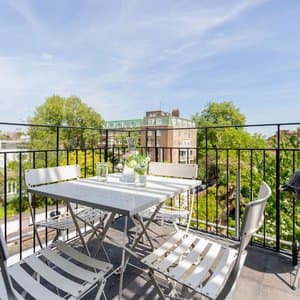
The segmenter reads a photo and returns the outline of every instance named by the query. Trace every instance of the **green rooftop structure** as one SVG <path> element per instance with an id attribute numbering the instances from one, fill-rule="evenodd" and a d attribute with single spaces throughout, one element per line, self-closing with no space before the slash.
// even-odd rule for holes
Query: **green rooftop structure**
<path id="1" fill-rule="evenodd" d="M 142 119 L 130 119 L 128 120 L 119 120 L 105 121 L 105 128 L 108 129 L 124 129 L 137 128 L 141 128 L 144 124 L 144 120 Z"/>
<path id="2" fill-rule="evenodd" d="M 165 126 L 181 128 L 185 128 L 190 127 L 188 128 L 196 127 L 193 121 L 189 119 L 180 117 L 178 109 L 174 109 L 171 113 L 164 112 L 160 110 L 156 111 L 152 111 L 146 112 L 145 117 L 141 119 L 137 119 L 117 120 L 105 121 L 105 129 L 124 129 L 148 127 L 155 126 L 159 127 L 161 126 L 165 127 Z"/>

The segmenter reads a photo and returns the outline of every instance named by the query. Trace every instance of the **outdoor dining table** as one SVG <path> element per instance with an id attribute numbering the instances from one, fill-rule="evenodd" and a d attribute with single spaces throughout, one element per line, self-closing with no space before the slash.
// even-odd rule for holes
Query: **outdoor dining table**
<path id="1" fill-rule="evenodd" d="M 156 176 L 147 176 L 147 181 L 146 186 L 140 186 L 135 184 L 122 181 L 122 174 L 118 173 L 113 173 L 108 176 L 105 182 L 97 180 L 97 177 L 84 178 L 45 185 L 42 185 L 28 188 L 29 193 L 64 201 L 69 209 L 84 247 L 88 254 L 90 253 L 83 237 L 71 204 L 75 204 L 87 206 L 104 210 L 111 213 L 106 223 L 99 236 L 100 241 L 103 241 L 110 226 L 117 215 L 123 215 L 125 219 L 123 232 L 122 251 L 122 259 L 119 267 L 120 273 L 120 282 L 119 295 L 121 299 L 124 272 L 130 257 L 143 235 L 147 234 L 146 230 L 158 211 L 166 200 L 186 192 L 194 189 L 202 183 L 198 180 L 172 178 Z M 142 228 L 131 245 L 126 247 L 127 230 L 128 218 L 137 218 Z M 145 224 L 139 216 L 139 213 L 153 206 L 157 207 Z"/>

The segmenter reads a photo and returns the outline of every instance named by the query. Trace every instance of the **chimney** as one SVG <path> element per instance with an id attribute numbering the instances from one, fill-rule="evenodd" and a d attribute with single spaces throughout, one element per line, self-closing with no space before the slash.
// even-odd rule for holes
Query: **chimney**
<path id="1" fill-rule="evenodd" d="M 172 112 L 172 116 L 177 117 L 179 117 L 180 114 L 179 109 L 173 109 Z"/>

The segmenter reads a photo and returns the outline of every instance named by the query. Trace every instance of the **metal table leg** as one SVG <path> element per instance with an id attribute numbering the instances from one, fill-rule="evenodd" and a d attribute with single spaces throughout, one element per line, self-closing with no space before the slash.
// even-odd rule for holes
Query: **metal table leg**
<path id="1" fill-rule="evenodd" d="M 163 205 L 164 202 L 161 202 L 156 208 L 154 212 L 153 212 L 151 216 L 146 223 L 147 224 L 144 224 L 143 228 L 137 237 L 134 241 L 133 245 L 129 248 L 132 252 L 135 249 L 141 239 L 143 235 L 146 231 L 150 225 L 154 218 L 157 213 Z M 127 255 L 124 264 L 124 269 L 126 269 L 126 267 L 129 261 L 131 255 Z"/>
<path id="2" fill-rule="evenodd" d="M 127 262 L 125 265 L 126 251 L 125 249 L 126 245 L 126 241 L 128 226 L 128 218 L 126 215 L 125 218 L 124 228 L 123 235 L 123 242 L 122 255 L 120 271 L 120 277 L 119 294 L 119 299 L 121 300 L 122 298 L 123 283 L 124 273 L 126 268 Z"/>
<path id="3" fill-rule="evenodd" d="M 81 232 L 80 227 L 78 224 L 76 217 L 76 215 L 75 215 L 73 210 L 72 207 L 69 202 L 67 202 L 67 206 L 70 212 L 74 222 L 76 229 L 79 234 L 81 240 L 85 250 L 88 255 L 91 256 L 90 252 L 84 239 Z"/>

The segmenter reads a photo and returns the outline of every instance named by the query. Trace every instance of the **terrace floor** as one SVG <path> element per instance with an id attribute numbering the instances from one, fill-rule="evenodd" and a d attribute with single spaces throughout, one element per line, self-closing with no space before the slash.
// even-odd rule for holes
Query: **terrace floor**
<path id="1" fill-rule="evenodd" d="M 300 299 L 300 284 L 297 290 L 292 290 L 291 285 L 296 274 L 291 262 L 291 258 L 274 252 L 259 248 L 249 246 L 247 258 L 237 285 L 233 299 L 268 299 L 272 300 L 281 299 L 287 300 Z M 152 285 L 146 273 L 128 265 L 124 279 L 123 299 L 158 299 L 156 292 Z M 153 223 L 152 228 L 155 234 L 152 231 L 151 235 L 154 245 L 159 245 L 166 239 L 172 227 L 168 226 L 159 226 Z M 108 299 L 118 299 L 119 275 L 113 275 L 107 282 L 105 290 Z M 113 225 L 108 234 L 117 240 L 121 240 L 122 236 L 122 219 L 118 219 Z M 106 248 L 109 254 L 112 259 L 112 263 L 118 265 L 120 262 L 121 257 L 119 248 L 107 243 Z M 147 244 L 140 244 L 136 251 L 144 256 L 149 250 Z M 96 249 L 97 245 L 96 241 L 91 241 L 89 245 L 92 251 Z M 135 258 L 132 262 L 136 265 L 142 267 Z M 86 299 L 93 299 L 93 295 L 89 295 Z M 162 278 L 160 283 L 165 284 Z"/>

